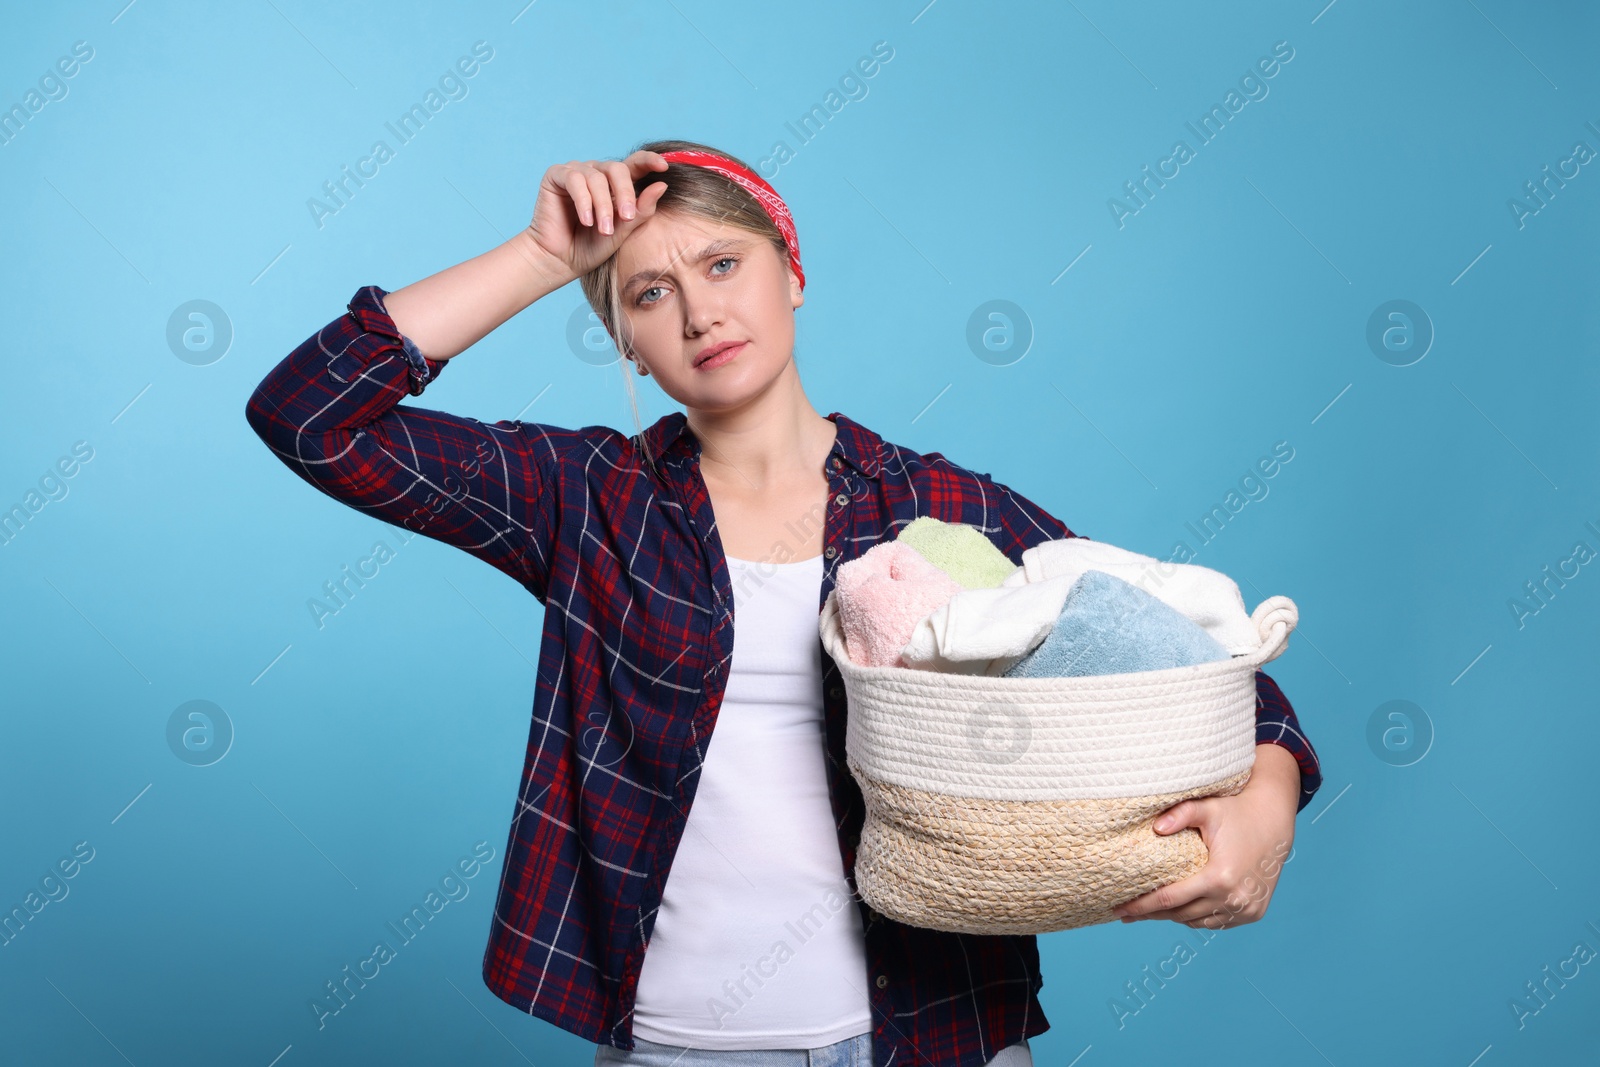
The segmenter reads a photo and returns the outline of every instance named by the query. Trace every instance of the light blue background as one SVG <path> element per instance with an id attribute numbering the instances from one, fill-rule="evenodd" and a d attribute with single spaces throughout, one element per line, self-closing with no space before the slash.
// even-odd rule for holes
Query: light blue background
<path id="1" fill-rule="evenodd" d="M 1303 613 L 1288 653 L 1273 665 L 1327 771 L 1265 921 L 1220 935 L 1119 1029 L 1109 1002 L 1194 932 L 1163 921 L 1042 936 L 1048 1033 L 1033 1041 L 1038 1064 L 1592 1063 L 1600 1033 L 1600 965 L 1586 966 L 1520 1028 L 1510 1002 L 1600 931 L 1592 810 L 1600 567 L 1585 566 L 1520 627 L 1508 603 L 1582 541 L 1600 550 L 1595 424 L 1600 171 L 1590 163 L 1520 228 L 1507 203 L 1581 141 L 1600 150 L 1596 9 L 1579 3 L 1332 3 L 925 5 L 533 4 L 112 3 L 11 11 L 0 39 L 0 106 L 10 107 L 82 39 L 95 55 L 0 153 L 4 376 L 0 506 L 9 509 L 80 439 L 94 455 L 1 551 L 4 830 L 0 906 L 9 911 L 80 840 L 96 855 L 0 954 L 0 1060 L 68 1064 L 590 1063 L 593 1045 L 500 1003 L 478 974 L 527 734 L 541 607 L 513 582 L 465 555 L 337 506 L 283 469 L 245 424 L 244 399 L 269 368 L 369 283 L 394 289 L 493 247 L 527 223 L 542 171 L 572 158 L 618 157 L 651 137 L 689 137 L 758 161 L 782 138 L 797 152 L 771 179 L 795 210 L 809 282 L 797 350 L 811 402 L 1009 483 L 1087 535 L 1161 556 L 1279 440 L 1295 456 L 1195 559 L 1238 577 L 1249 602 L 1286 593 Z M 484 339 L 428 392 L 426 405 L 464 414 L 633 429 L 618 369 L 580 360 L 565 341 L 575 284 Z M 495 850 L 489 868 L 320 1032 L 307 1003 L 480 840 Z M 454 99 L 320 230 L 305 205 L 479 39 L 495 53 Z M 173 709 L 194 698 L 218 703 L 237 731 L 226 758 L 201 769 L 176 759 L 164 734 Z M 1420 304 L 1437 334 L 1425 358 L 1402 368 L 1379 359 L 1365 341 L 1368 316 L 1394 298 Z M 967 347 L 968 317 L 995 298 L 1022 307 L 1035 336 L 1025 358 L 997 367 Z M 196 298 L 219 304 L 235 332 L 224 358 L 197 367 L 168 348 L 168 318 Z M 1368 719 L 1391 699 L 1418 704 L 1436 735 L 1420 762 L 1395 767 L 1368 744 Z M 1209 145 L 1185 130 L 1280 40 L 1295 54 Z M 786 129 L 881 39 L 895 55 L 808 145 Z M 397 555 L 320 631 L 305 604 L 381 538 Z M 1120 229 L 1106 203 L 1182 137 L 1196 157 Z M 650 422 L 671 403 L 641 378 Z"/>

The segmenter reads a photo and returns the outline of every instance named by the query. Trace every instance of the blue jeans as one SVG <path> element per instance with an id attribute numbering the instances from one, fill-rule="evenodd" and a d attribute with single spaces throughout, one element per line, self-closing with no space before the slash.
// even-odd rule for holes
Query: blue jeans
<path id="1" fill-rule="evenodd" d="M 628 1065 L 632 1067 L 872 1067 L 872 1043 L 870 1031 L 818 1049 L 746 1050 L 699 1050 L 650 1042 L 635 1035 L 635 1050 L 628 1052 L 606 1045 L 598 1045 L 594 1065 Z M 1025 1039 L 1002 1050 L 988 1062 L 989 1067 L 1033 1067 L 1030 1049 Z"/>

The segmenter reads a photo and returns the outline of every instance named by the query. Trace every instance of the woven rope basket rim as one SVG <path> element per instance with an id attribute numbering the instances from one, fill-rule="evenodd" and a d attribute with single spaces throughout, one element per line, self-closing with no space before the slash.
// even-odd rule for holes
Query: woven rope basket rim
<path id="1" fill-rule="evenodd" d="M 1262 601 L 1252 618 L 1264 639 L 1255 651 L 1224 661 L 1152 671 L 1084 677 L 1025 679 L 944 673 L 905 667 L 863 667 L 848 660 L 834 592 L 829 593 L 819 624 L 826 650 L 837 661 L 852 709 L 846 728 L 846 753 L 886 782 L 953 796 L 1018 801 L 1125 797 L 1190 788 L 1250 765 L 1254 752 L 1257 665 L 1279 656 L 1299 615 L 1286 596 Z M 986 749 L 978 726 L 986 719 L 1001 731 L 1021 729 L 1012 751 Z"/>
<path id="2" fill-rule="evenodd" d="M 856 663 L 847 654 L 835 589 L 829 592 L 819 617 L 819 632 L 825 649 L 843 673 L 859 682 L 882 684 L 902 683 L 913 689 L 923 687 L 944 690 L 970 688 L 976 693 L 1024 697 L 1030 694 L 1066 697 L 1090 696 L 1119 688 L 1142 688 L 1168 681 L 1190 684 L 1254 670 L 1281 655 L 1298 620 L 1298 606 L 1287 596 L 1273 596 L 1260 602 L 1251 617 L 1261 638 L 1261 645 L 1252 652 L 1217 661 L 1157 670 L 1106 675 L 1032 678 L 958 674 L 898 666 L 869 666 Z"/>

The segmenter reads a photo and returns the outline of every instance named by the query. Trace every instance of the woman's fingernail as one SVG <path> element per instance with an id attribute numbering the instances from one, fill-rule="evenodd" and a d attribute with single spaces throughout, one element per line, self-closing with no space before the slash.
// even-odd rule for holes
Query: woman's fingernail
<path id="1" fill-rule="evenodd" d="M 620 213 L 625 221 L 635 217 L 635 209 L 631 206 L 625 206 L 620 209 Z"/>

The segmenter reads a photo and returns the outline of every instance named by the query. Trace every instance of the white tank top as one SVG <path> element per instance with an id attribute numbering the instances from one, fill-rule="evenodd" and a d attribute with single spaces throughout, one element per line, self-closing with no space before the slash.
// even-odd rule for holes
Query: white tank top
<path id="1" fill-rule="evenodd" d="M 723 1050 L 820 1048 L 871 1030 L 864 936 L 857 905 L 850 899 L 829 800 L 826 774 L 818 606 L 823 557 L 780 564 L 727 559 L 735 597 L 735 642 L 726 690 L 642 966 L 634 1007 L 633 1034 L 658 1043 Z"/>

